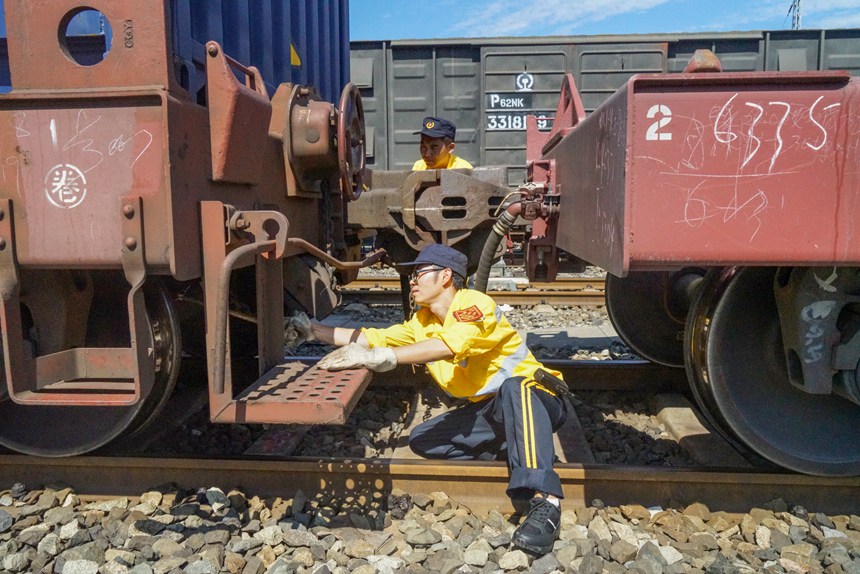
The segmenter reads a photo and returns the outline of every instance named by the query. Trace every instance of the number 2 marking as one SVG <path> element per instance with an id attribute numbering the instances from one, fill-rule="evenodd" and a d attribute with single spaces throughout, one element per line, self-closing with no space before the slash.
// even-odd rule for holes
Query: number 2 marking
<path id="1" fill-rule="evenodd" d="M 651 124 L 646 133 L 646 140 L 651 141 L 664 141 L 671 140 L 672 136 L 671 132 L 665 131 L 661 132 L 660 130 L 668 125 L 671 121 L 671 117 L 672 113 L 669 107 L 664 105 L 654 105 L 647 111 L 647 118 L 651 119 L 656 117 L 657 113 L 663 116 Z"/>

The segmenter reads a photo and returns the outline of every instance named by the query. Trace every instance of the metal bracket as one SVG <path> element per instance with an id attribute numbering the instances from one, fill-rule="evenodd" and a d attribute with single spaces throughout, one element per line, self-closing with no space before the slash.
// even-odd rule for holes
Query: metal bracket
<path id="1" fill-rule="evenodd" d="M 211 398 L 210 407 L 212 414 L 220 411 L 232 398 L 232 381 L 230 367 L 228 318 L 230 276 L 238 261 L 248 255 L 257 255 L 257 291 L 259 346 L 261 374 L 270 368 L 282 352 L 283 326 L 283 304 L 281 259 L 286 250 L 289 222 L 282 213 L 275 211 L 238 211 L 216 201 L 203 201 L 201 207 L 204 254 L 204 288 L 207 312 L 207 350 Z M 228 252 L 222 235 L 225 224 L 230 236 L 240 238 L 245 243 Z"/>
<path id="2" fill-rule="evenodd" d="M 212 177 L 214 181 L 256 185 L 261 178 L 264 155 L 262 151 L 267 143 L 272 110 L 263 80 L 258 70 L 253 67 L 247 67 L 226 55 L 219 44 L 211 41 L 206 44 L 207 57 L 206 66 L 208 93 Z M 234 71 L 238 71 L 246 79 L 244 84 L 238 83 Z"/>
<path id="3" fill-rule="evenodd" d="M 281 212 L 275 211 L 263 210 L 259 211 L 233 211 L 227 224 L 228 230 L 232 233 L 241 236 L 251 235 L 253 242 L 275 241 L 275 248 L 274 252 L 263 253 L 265 257 L 273 257 L 277 259 L 283 258 L 288 239 L 289 221 Z"/>
<path id="4" fill-rule="evenodd" d="M 141 288 L 145 277 L 143 249 L 142 204 L 140 197 L 123 200 L 123 261 L 127 279 L 133 285 L 128 297 L 128 309 L 132 344 L 130 348 L 73 348 L 38 357 L 28 357 L 22 331 L 20 289 L 15 252 L 12 200 L 0 200 L 0 322 L 3 334 L 3 353 L 8 394 L 15 403 L 27 405 L 50 405 L 129 406 L 137 403 L 152 386 L 154 379 L 154 362 L 151 358 L 152 349 L 140 345 L 148 338 L 146 311 Z"/>

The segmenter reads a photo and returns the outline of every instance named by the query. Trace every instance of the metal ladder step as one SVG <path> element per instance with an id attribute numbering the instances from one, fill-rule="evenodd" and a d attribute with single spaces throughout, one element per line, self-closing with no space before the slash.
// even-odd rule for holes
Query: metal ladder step
<path id="1" fill-rule="evenodd" d="M 308 361 L 291 361 L 277 365 L 266 373 L 255 383 L 238 395 L 216 418 L 215 422 L 267 423 L 276 424 L 344 424 L 372 378 L 371 372 L 366 369 L 338 371 L 329 371 L 317 368 L 315 363 Z"/>

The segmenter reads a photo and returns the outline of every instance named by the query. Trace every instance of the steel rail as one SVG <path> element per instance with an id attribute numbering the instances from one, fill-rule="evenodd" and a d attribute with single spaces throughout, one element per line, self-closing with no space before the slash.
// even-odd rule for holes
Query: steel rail
<path id="1" fill-rule="evenodd" d="M 459 503 L 482 515 L 494 508 L 509 513 L 512 509 L 505 493 L 509 473 L 505 463 L 414 460 L 359 459 L 350 461 L 338 459 L 302 459 L 280 460 L 250 459 L 139 458 L 90 456 L 58 459 L 3 454 L 0 458 L 0 482 L 9 485 L 19 481 L 31 486 L 55 483 L 68 485 L 84 496 L 122 496 L 132 498 L 168 482 L 183 488 L 220 486 L 223 490 L 238 487 L 247 495 L 292 497 L 299 489 L 309 497 L 344 500 L 349 496 L 400 489 L 412 494 L 443 491 Z M 779 498 L 828 514 L 860 514 L 860 478 L 825 478 L 785 473 L 739 471 L 735 469 L 694 467 L 680 468 L 563 464 L 556 467 L 561 479 L 568 508 L 590 506 L 596 498 L 608 505 L 639 504 L 646 506 L 675 507 L 700 502 L 715 510 L 742 512 Z"/>
<path id="2" fill-rule="evenodd" d="M 557 288 L 553 290 L 547 289 L 527 289 L 515 291 L 500 291 L 488 290 L 487 294 L 493 298 L 497 303 L 518 306 L 543 304 L 568 306 L 569 305 L 596 306 L 605 305 L 605 292 L 597 288 L 586 288 L 575 290 Z M 401 292 L 398 288 L 370 288 L 364 289 L 344 288 L 340 290 L 345 302 L 360 302 L 368 304 L 388 304 L 395 305 L 401 303 Z"/>
<path id="3" fill-rule="evenodd" d="M 566 291 L 583 290 L 604 292 L 605 288 L 605 279 L 601 277 L 558 277 L 554 282 L 540 282 L 516 281 L 512 278 L 491 278 L 503 282 L 508 281 L 519 290 L 553 290 Z M 348 284 L 349 290 L 362 289 L 400 289 L 400 281 L 398 277 L 359 277 Z"/>

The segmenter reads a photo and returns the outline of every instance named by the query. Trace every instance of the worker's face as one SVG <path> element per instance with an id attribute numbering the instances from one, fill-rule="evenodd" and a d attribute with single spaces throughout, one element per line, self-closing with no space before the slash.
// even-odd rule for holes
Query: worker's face
<path id="1" fill-rule="evenodd" d="M 410 277 L 410 294 L 414 302 L 419 305 L 425 305 L 431 302 L 440 292 L 444 290 L 445 280 L 450 274 L 451 270 L 438 266 L 426 265 L 416 267 Z"/>
<path id="2" fill-rule="evenodd" d="M 445 143 L 445 138 L 434 138 L 424 135 L 421 136 L 420 151 L 421 157 L 427 165 L 427 169 L 443 169 L 447 167 L 450 156 L 455 146 L 454 142 Z"/>

